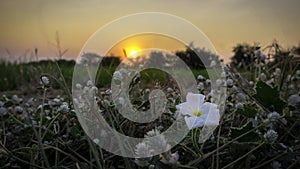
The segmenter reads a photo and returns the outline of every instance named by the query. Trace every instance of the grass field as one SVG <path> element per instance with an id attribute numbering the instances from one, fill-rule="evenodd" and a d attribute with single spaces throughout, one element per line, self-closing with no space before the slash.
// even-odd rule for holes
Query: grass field
<path id="1" fill-rule="evenodd" d="M 100 112 L 109 124 L 117 131 L 129 136 L 149 137 L 166 131 L 174 122 L 176 118 L 183 116 L 178 109 L 183 97 L 174 83 L 169 83 L 171 76 L 161 70 L 153 69 L 142 71 L 139 79 L 130 86 L 129 94 L 130 102 L 137 110 L 145 111 L 150 109 L 149 94 L 154 88 L 161 89 L 165 92 L 166 100 L 166 108 L 160 118 L 148 124 L 140 124 L 125 118 L 119 114 L 118 105 L 114 102 L 109 88 L 116 66 L 103 66 L 99 68 L 95 84 L 88 82 L 76 85 L 77 89 L 82 92 L 79 98 L 74 99 L 70 97 L 75 61 L 60 61 L 46 61 L 18 64 L 0 63 L 0 135 L 0 168 L 80 168 L 84 169 L 93 168 L 107 169 L 126 168 L 160 169 L 169 168 L 268 168 L 290 168 L 300 168 L 300 135 L 299 131 L 300 123 L 300 98 L 299 94 L 300 84 L 300 71 L 296 67 L 291 69 L 284 66 L 267 69 L 269 65 L 263 65 L 253 72 L 243 70 L 239 72 L 229 68 L 223 75 L 227 79 L 220 79 L 215 83 L 221 88 L 226 87 L 226 99 L 224 103 L 224 112 L 218 121 L 218 125 L 210 137 L 203 143 L 198 141 L 203 130 L 203 126 L 192 128 L 184 139 L 171 149 L 160 154 L 146 158 L 126 158 L 109 152 L 96 145 L 107 137 L 100 130 L 95 132 L 102 135 L 96 139 L 90 139 L 83 129 L 79 121 L 74 107 L 78 106 L 77 111 L 88 108 L 88 99 L 92 96 L 97 102 Z M 198 85 L 199 92 L 205 96 L 205 102 L 214 103 L 214 91 L 209 90 L 211 82 L 207 73 L 210 69 L 206 70 L 192 70 Z M 159 145 L 165 148 L 169 146 L 162 137 L 156 147 L 146 142 L 136 145 L 135 152 L 137 156 L 146 152 L 151 153 Z M 199 111 L 200 115 L 205 112 Z M 122 73 L 121 78 L 125 77 Z"/>

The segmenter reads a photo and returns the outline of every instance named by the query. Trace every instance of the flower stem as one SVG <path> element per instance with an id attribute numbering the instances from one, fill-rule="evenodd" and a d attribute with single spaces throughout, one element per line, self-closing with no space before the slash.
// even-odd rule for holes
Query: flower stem
<path id="1" fill-rule="evenodd" d="M 43 158 L 46 166 L 48 168 L 50 167 L 46 154 L 42 145 L 42 123 L 44 111 L 44 106 L 45 102 L 46 94 L 47 89 L 45 88 L 43 88 L 43 95 L 42 106 L 40 114 L 39 127 L 37 139 L 38 139 L 38 144 Z"/>
<path id="2" fill-rule="evenodd" d="M 200 129 L 196 128 L 192 130 L 192 141 L 193 145 L 196 150 L 198 154 L 198 155 L 202 157 L 204 155 L 198 145 L 197 138 L 197 133 L 199 130 Z"/>

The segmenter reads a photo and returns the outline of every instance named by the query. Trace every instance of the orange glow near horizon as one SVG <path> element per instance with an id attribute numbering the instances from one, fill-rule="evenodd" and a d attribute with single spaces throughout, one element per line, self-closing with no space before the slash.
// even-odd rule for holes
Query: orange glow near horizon
<path id="1" fill-rule="evenodd" d="M 167 50 L 170 52 L 174 52 L 180 50 L 184 50 L 185 48 L 185 44 L 175 39 L 163 35 L 147 33 L 148 34 L 141 34 L 132 36 L 125 39 L 121 41 L 111 48 L 107 53 L 107 55 L 109 55 L 120 56 L 122 60 L 123 59 L 127 57 L 128 58 L 136 58 L 138 57 L 138 53 L 142 51 L 143 50 L 153 48 Z"/>

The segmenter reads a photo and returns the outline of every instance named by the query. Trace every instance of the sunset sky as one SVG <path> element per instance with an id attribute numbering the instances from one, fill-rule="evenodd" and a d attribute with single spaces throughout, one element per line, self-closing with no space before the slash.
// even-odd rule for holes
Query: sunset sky
<path id="1" fill-rule="evenodd" d="M 211 41 L 219 54 L 228 59 L 231 55 L 232 47 L 239 43 L 246 42 L 251 43 L 258 42 L 263 46 L 271 43 L 273 39 L 277 39 L 284 47 L 291 47 L 300 43 L 300 35 L 299 31 L 300 27 L 300 0 L 294 0 L 220 0 L 208 1 L 192 0 L 188 1 L 174 0 L 82 0 L 64 0 L 66 1 L 50 0 L 46 1 L 40 0 L 0 0 L 0 19 L 1 23 L 0 32 L 0 57 L 6 59 L 9 57 L 8 50 L 11 57 L 20 58 L 33 52 L 35 48 L 38 48 L 40 57 L 50 58 L 55 56 L 56 49 L 51 43 L 55 43 L 55 34 L 58 30 L 62 49 L 69 49 L 64 58 L 76 58 L 83 46 L 90 36 L 104 25 L 114 20 L 126 15 L 143 12 L 164 12 L 184 18 L 202 30 Z M 138 46 L 137 42 L 132 38 L 130 42 Z M 164 47 L 173 50 L 171 45 Z M 154 39 L 148 38 L 150 44 Z M 142 42 L 147 44 L 147 39 Z M 127 44 L 126 48 L 132 44 Z M 137 22 L 135 26 L 139 26 Z"/>

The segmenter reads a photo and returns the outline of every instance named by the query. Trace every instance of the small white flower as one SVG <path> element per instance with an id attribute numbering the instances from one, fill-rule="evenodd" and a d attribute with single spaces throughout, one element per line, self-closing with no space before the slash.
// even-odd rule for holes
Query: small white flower
<path id="1" fill-rule="evenodd" d="M 53 105 L 60 105 L 61 104 L 61 100 L 58 98 L 54 98 L 52 103 L 50 104 Z"/>
<path id="2" fill-rule="evenodd" d="M 150 93 L 151 90 L 148 88 L 146 90 L 145 88 L 145 93 Z"/>
<path id="3" fill-rule="evenodd" d="M 233 80 L 231 79 L 227 79 L 226 83 L 228 87 L 233 87 Z"/>
<path id="4" fill-rule="evenodd" d="M 263 81 L 267 80 L 266 79 L 266 77 L 265 73 L 261 73 L 260 75 L 260 79 Z"/>
<path id="5" fill-rule="evenodd" d="M 155 165 L 154 164 L 150 164 L 152 165 L 149 165 L 149 169 L 155 169 Z"/>
<path id="6" fill-rule="evenodd" d="M 113 75 L 113 79 L 117 81 L 122 81 L 123 77 L 120 71 L 115 71 Z"/>
<path id="7" fill-rule="evenodd" d="M 48 77 L 46 76 L 42 76 L 41 79 L 41 83 L 44 85 L 49 85 L 50 81 Z"/>
<path id="8" fill-rule="evenodd" d="M 197 86 L 198 91 L 199 90 L 203 90 L 204 89 L 204 85 L 203 82 L 199 82 Z"/>
<path id="9" fill-rule="evenodd" d="M 4 107 L 0 107 L 0 116 L 5 116 L 7 113 L 7 109 Z"/>
<path id="10" fill-rule="evenodd" d="M 281 118 L 279 113 L 275 112 L 270 113 L 268 114 L 268 118 L 271 122 L 275 122 L 279 120 Z"/>
<path id="11" fill-rule="evenodd" d="M 210 64 L 210 67 L 215 67 L 217 63 L 216 62 L 215 60 L 212 60 Z"/>
<path id="12" fill-rule="evenodd" d="M 297 106 L 298 103 L 299 105 L 300 101 L 300 96 L 296 94 L 292 94 L 294 95 L 289 96 L 288 101 L 289 105 L 296 106 Z"/>
<path id="13" fill-rule="evenodd" d="M 211 83 L 211 80 L 209 79 L 208 79 L 204 82 L 208 85 L 212 84 Z"/>
<path id="14" fill-rule="evenodd" d="M 201 94 L 197 94 L 189 93 L 187 95 L 187 102 L 182 103 L 176 106 L 176 107 L 183 116 L 185 116 L 185 120 L 188 127 L 190 129 L 196 128 L 204 126 L 204 125 L 215 126 L 219 125 L 220 116 L 219 111 L 216 104 L 205 102 L 204 101 L 205 96 Z"/>
<path id="15" fill-rule="evenodd" d="M 135 151 L 138 156 L 143 157 L 150 156 L 150 153 L 148 145 L 144 142 L 140 143 L 139 142 L 136 146 L 136 151 Z"/>
<path id="16" fill-rule="evenodd" d="M 252 87 L 254 86 L 254 82 L 253 81 L 249 81 L 249 86 Z"/>
<path id="17" fill-rule="evenodd" d="M 244 108 L 243 104 L 239 102 L 239 103 L 236 104 L 236 108 L 239 109 L 243 109 Z"/>
<path id="18" fill-rule="evenodd" d="M 237 97 L 240 102 L 244 102 L 246 100 L 246 96 L 242 93 L 238 93 L 237 96 Z"/>
<path id="19" fill-rule="evenodd" d="M 128 72 L 126 69 L 122 68 L 120 70 L 121 75 L 122 74 L 127 74 Z"/>
<path id="20" fill-rule="evenodd" d="M 69 111 L 69 104 L 67 102 L 63 102 L 62 105 L 61 104 L 59 110 L 64 113 L 70 112 Z"/>
<path id="21" fill-rule="evenodd" d="M 135 153 L 137 156 L 138 157 L 149 157 L 147 158 L 136 158 L 135 161 L 136 164 L 142 167 L 149 165 L 149 161 L 151 160 L 151 155 L 148 145 L 144 142 L 140 143 L 139 142 L 136 146 Z"/>
<path id="22" fill-rule="evenodd" d="M 96 144 L 100 143 L 99 142 L 99 139 L 95 138 L 94 140 L 93 138 L 93 142 Z"/>
<path id="23" fill-rule="evenodd" d="M 12 101 L 13 101 L 17 103 L 18 103 L 23 99 L 20 99 L 17 95 L 13 95 L 12 97 Z"/>
<path id="24" fill-rule="evenodd" d="M 197 79 L 200 81 L 203 81 L 205 79 L 202 75 L 198 75 Z"/>
<path id="25" fill-rule="evenodd" d="M 176 153 L 171 154 L 171 152 L 165 152 L 167 153 L 162 153 L 161 156 L 162 160 L 161 158 L 161 162 L 165 163 L 166 164 L 177 164 L 179 159 L 179 155 L 178 152 L 174 152 Z"/>
<path id="26" fill-rule="evenodd" d="M 33 106 L 34 104 L 34 98 L 30 98 L 29 100 L 28 98 L 27 105 L 29 106 Z"/>
<path id="27" fill-rule="evenodd" d="M 226 78 L 227 77 L 227 73 L 226 72 L 222 72 L 221 75 L 222 78 Z"/>
<path id="28" fill-rule="evenodd" d="M 300 70 L 297 70 L 296 73 L 296 75 L 300 76 Z"/>
<path id="29" fill-rule="evenodd" d="M 231 89 L 232 92 L 235 93 L 238 91 L 238 88 L 234 85 Z"/>
<path id="30" fill-rule="evenodd" d="M 89 81 L 88 79 L 87 84 L 88 87 L 92 87 L 93 85 L 93 83 L 90 79 Z"/>
<path id="31" fill-rule="evenodd" d="M 118 100 L 118 104 L 123 105 L 125 104 L 125 99 L 123 97 L 119 97 Z"/>
<path id="32" fill-rule="evenodd" d="M 280 76 L 281 72 L 281 69 L 280 68 L 276 68 L 274 74 L 276 76 Z"/>
<path id="33" fill-rule="evenodd" d="M 75 85 L 76 89 L 82 89 L 82 85 L 78 83 Z"/>
<path id="34" fill-rule="evenodd" d="M 158 130 L 154 129 L 151 130 L 147 132 L 145 137 L 153 137 L 159 135 L 160 133 Z"/>
<path id="35" fill-rule="evenodd" d="M 88 94 L 89 91 L 89 87 L 86 86 L 83 88 L 83 92 L 84 94 Z"/>
<path id="36" fill-rule="evenodd" d="M 98 92 L 98 88 L 95 86 L 94 87 L 93 85 L 92 90 L 95 94 Z"/>
<path id="37" fill-rule="evenodd" d="M 216 84 L 217 86 L 221 86 L 223 82 L 221 79 L 217 79 L 216 82 Z"/>
<path id="38" fill-rule="evenodd" d="M 112 94 L 112 90 L 111 89 L 107 89 L 105 92 L 106 95 L 111 95 Z"/>
<path id="39" fill-rule="evenodd" d="M 271 129 L 272 130 L 268 130 L 267 133 L 264 134 L 264 136 L 267 140 L 269 142 L 272 144 L 276 141 L 278 137 L 278 133 L 275 131 Z"/>
<path id="40" fill-rule="evenodd" d="M 171 93 L 172 91 L 173 93 L 173 89 L 169 87 L 168 89 L 167 87 L 167 92 Z"/>
<path id="41" fill-rule="evenodd" d="M 16 106 L 15 109 L 16 113 L 20 114 L 23 113 L 23 108 L 19 106 Z"/>

